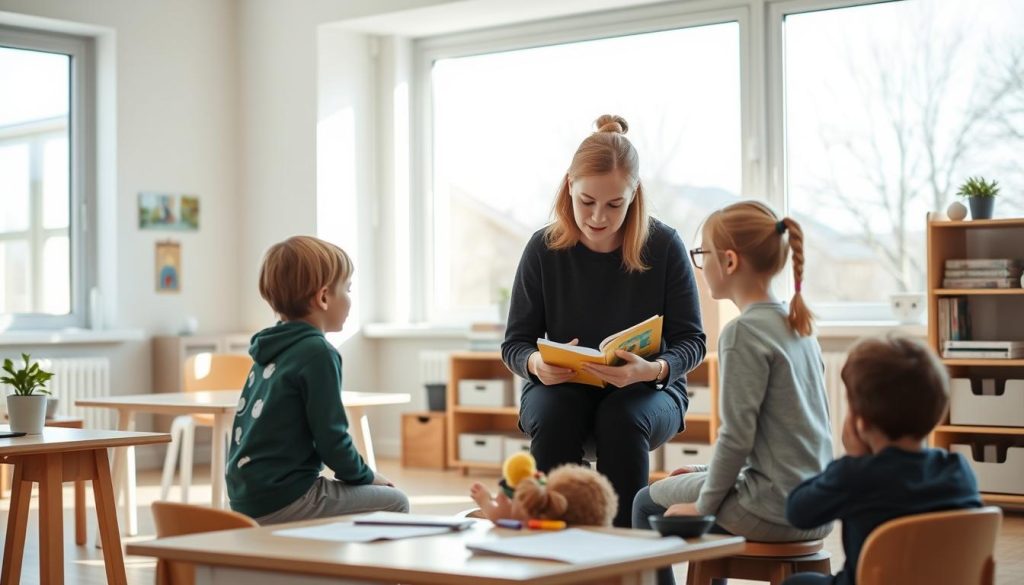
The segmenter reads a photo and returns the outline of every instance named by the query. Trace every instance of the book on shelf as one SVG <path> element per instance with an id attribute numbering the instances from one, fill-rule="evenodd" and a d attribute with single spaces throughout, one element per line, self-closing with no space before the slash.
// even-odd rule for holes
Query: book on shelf
<path id="1" fill-rule="evenodd" d="M 1024 358 L 1024 348 L 1010 350 L 983 350 L 979 349 L 975 350 L 967 349 L 947 349 L 942 352 L 942 357 L 948 359 L 1017 359 Z"/>
<path id="2" fill-rule="evenodd" d="M 1021 260 L 1015 259 L 947 259 L 944 264 L 946 270 L 976 270 L 983 269 L 987 270 L 1000 269 L 1008 269 L 1019 270 L 1022 266 Z"/>
<path id="3" fill-rule="evenodd" d="M 947 269 L 944 273 L 944 278 L 950 279 L 969 278 L 992 279 L 1007 279 L 1014 278 L 1019 279 L 1023 270 L 1019 267 L 1016 268 L 978 269 Z"/>
<path id="4" fill-rule="evenodd" d="M 603 340 L 597 349 L 555 342 L 541 338 L 537 338 L 537 346 L 545 363 L 575 370 L 576 375 L 569 381 L 601 387 L 607 386 L 605 382 L 596 376 L 581 370 L 584 363 L 591 363 L 607 365 L 619 365 L 623 361 L 615 355 L 615 351 L 621 349 L 642 357 L 646 357 L 660 350 L 663 321 L 663 316 L 655 315 L 635 325 L 609 336 Z"/>
<path id="5" fill-rule="evenodd" d="M 940 344 L 949 340 L 965 340 L 970 338 L 971 323 L 968 310 L 967 298 L 962 296 L 942 297 L 938 299 L 937 310 L 938 329 Z"/>
<path id="6" fill-rule="evenodd" d="M 942 279 L 942 288 L 947 289 L 1017 289 L 1021 288 L 1021 283 L 1020 279 L 952 279 L 948 277 Z"/>
<path id="7" fill-rule="evenodd" d="M 976 340 L 948 340 L 943 342 L 943 357 L 950 358 L 1015 359 L 1024 357 L 1024 341 Z"/>

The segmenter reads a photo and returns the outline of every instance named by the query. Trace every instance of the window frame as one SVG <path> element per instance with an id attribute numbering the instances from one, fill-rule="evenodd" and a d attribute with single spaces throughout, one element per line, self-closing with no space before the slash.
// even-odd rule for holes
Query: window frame
<path id="1" fill-rule="evenodd" d="M 69 88 L 70 94 L 67 130 L 69 151 L 69 226 L 67 230 L 70 249 L 69 265 L 70 313 L 63 315 L 31 313 L 0 314 L 0 330 L 51 330 L 86 326 L 88 320 L 87 291 L 97 283 L 95 256 L 96 245 L 95 214 L 95 149 L 89 146 L 95 144 L 95 91 L 96 83 L 94 42 L 92 38 L 47 31 L 6 26 L 0 26 L 0 47 L 63 54 L 71 57 Z M 30 209 L 42 208 L 41 192 L 31 194 Z M 33 279 L 40 280 L 39 273 L 33 265 Z M 30 241 L 30 246 L 42 245 L 42 241 Z M 33 232 L 34 226 L 29 226 L 29 233 Z"/>
<path id="2" fill-rule="evenodd" d="M 751 50 L 750 37 L 758 27 L 755 22 L 758 13 L 751 8 L 761 3 L 747 0 L 702 1 L 614 10 L 477 31 L 417 39 L 413 44 L 411 139 L 410 160 L 411 176 L 407 218 L 399 214 L 396 229 L 397 234 L 409 234 L 407 242 L 396 242 L 397 265 L 410 267 L 412 286 L 423 294 L 411 295 L 410 316 L 414 322 L 469 322 L 474 314 L 469 311 L 440 311 L 437 303 L 433 263 L 434 249 L 433 120 L 431 69 L 436 60 L 477 55 L 735 22 L 739 26 L 741 162 L 741 183 L 743 193 L 757 193 L 763 183 L 763 143 L 751 129 L 762 126 L 763 111 L 751 97 L 763 64 Z"/>

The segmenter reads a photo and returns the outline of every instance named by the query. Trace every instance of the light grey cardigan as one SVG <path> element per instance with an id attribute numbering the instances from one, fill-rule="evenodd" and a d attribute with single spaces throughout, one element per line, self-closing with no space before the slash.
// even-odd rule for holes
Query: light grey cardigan
<path id="1" fill-rule="evenodd" d="M 786 525 L 785 504 L 789 492 L 803 480 L 822 471 L 832 459 L 832 439 L 820 346 L 814 337 L 801 337 L 789 329 L 786 306 L 777 302 L 753 303 L 724 328 L 719 343 L 721 424 L 713 456 L 696 504 L 699 514 L 715 514 L 726 498 L 733 494 L 745 510 L 767 521 Z M 667 478 L 651 487 L 651 495 L 655 502 L 666 507 L 681 500 L 673 499 L 672 478 Z"/>

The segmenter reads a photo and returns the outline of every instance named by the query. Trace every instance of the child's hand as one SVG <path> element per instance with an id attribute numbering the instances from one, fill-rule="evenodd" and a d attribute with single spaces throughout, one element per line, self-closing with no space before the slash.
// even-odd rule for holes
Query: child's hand
<path id="1" fill-rule="evenodd" d="M 617 387 L 621 388 L 635 383 L 653 381 L 661 370 L 661 366 L 656 362 L 650 362 L 632 353 L 622 350 L 616 350 L 616 356 L 624 360 L 625 364 L 618 366 L 608 366 L 586 362 L 583 366 L 583 370 L 595 375 L 604 381 Z"/>
<path id="2" fill-rule="evenodd" d="M 528 362 L 528 371 L 533 374 L 544 384 L 549 386 L 561 384 L 570 381 L 575 375 L 574 370 L 545 363 L 538 350 L 530 355 Z M 578 345 L 578 339 L 573 339 L 568 345 Z"/>
<path id="3" fill-rule="evenodd" d="M 374 478 L 372 484 L 372 485 L 392 487 L 396 486 L 388 479 L 384 476 L 379 473 L 375 472 Z"/>
<path id="4" fill-rule="evenodd" d="M 671 506 L 667 509 L 664 515 L 667 516 L 693 516 L 700 515 L 696 507 L 696 503 L 679 503 Z"/>
<path id="5" fill-rule="evenodd" d="M 681 467 L 674 470 L 668 476 L 674 476 L 696 472 L 700 470 L 700 468 L 696 466 L 692 465 L 688 465 Z"/>
<path id="6" fill-rule="evenodd" d="M 870 454 L 870 447 L 862 440 L 857 432 L 852 414 L 848 413 L 844 422 L 842 436 L 842 442 L 848 456 L 859 457 Z"/>

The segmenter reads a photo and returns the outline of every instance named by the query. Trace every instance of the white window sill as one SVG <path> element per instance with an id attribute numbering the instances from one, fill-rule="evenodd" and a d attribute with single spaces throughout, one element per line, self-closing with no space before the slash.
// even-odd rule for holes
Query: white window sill
<path id="1" fill-rule="evenodd" d="M 927 326 L 923 324 L 901 324 L 895 321 L 823 321 L 817 323 L 816 335 L 821 338 L 853 338 L 883 334 L 891 331 L 910 336 L 921 337 L 927 336 Z M 364 337 L 371 339 L 466 339 L 471 335 L 468 326 L 432 324 L 413 324 L 371 323 L 363 327 Z"/>
<path id="2" fill-rule="evenodd" d="M 902 324 L 896 321 L 821 321 L 816 324 L 816 333 L 819 338 L 854 338 L 868 336 L 880 335 L 891 332 L 917 337 L 926 337 L 928 333 L 927 324 Z"/>
<path id="3" fill-rule="evenodd" d="M 101 330 L 72 329 L 50 331 L 43 330 L 31 331 L 0 331 L 0 346 L 57 345 L 115 344 L 132 341 L 143 341 L 146 337 L 145 332 L 139 329 Z"/>

